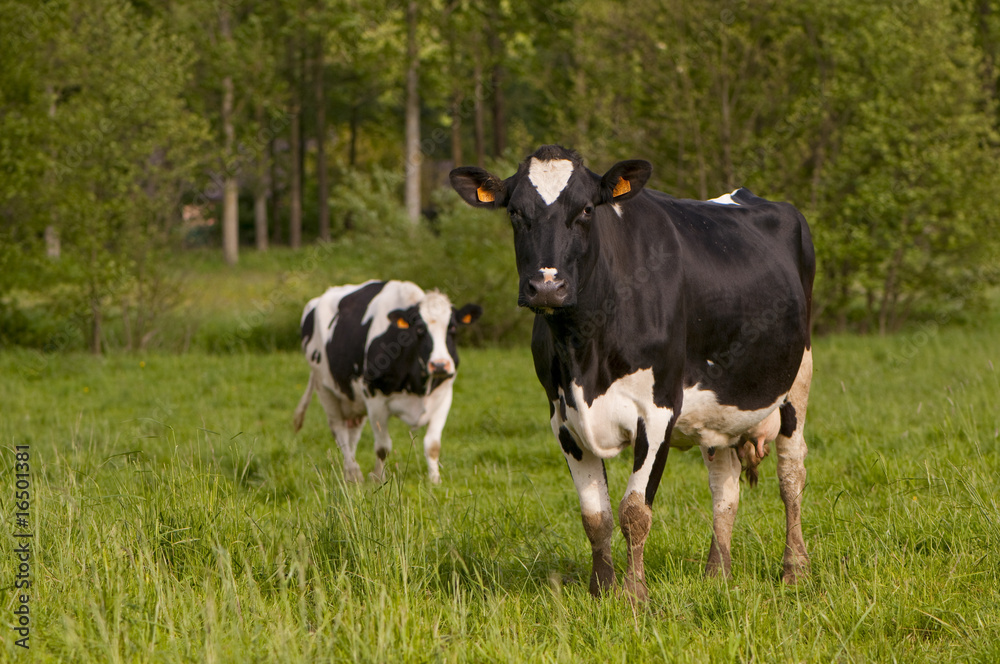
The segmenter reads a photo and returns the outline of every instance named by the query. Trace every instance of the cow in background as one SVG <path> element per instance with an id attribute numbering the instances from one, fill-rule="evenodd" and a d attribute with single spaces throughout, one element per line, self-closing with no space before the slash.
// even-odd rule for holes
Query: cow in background
<path id="1" fill-rule="evenodd" d="M 459 362 L 455 339 L 457 328 L 474 323 L 483 311 L 478 305 L 468 304 L 456 311 L 446 296 L 437 291 L 425 292 L 413 283 L 397 281 L 369 281 L 363 284 L 332 287 L 306 305 L 301 321 L 301 346 L 311 370 L 306 389 L 294 414 L 294 429 L 298 432 L 315 391 L 326 413 L 328 424 L 344 457 L 345 479 L 355 483 L 363 477 L 355 456 L 365 419 L 371 420 L 376 456 L 373 479 L 383 480 L 385 461 L 393 446 L 387 427 L 389 416 L 396 416 L 413 429 L 426 426 L 424 446 L 430 482 L 440 483 L 439 460 L 441 437 L 451 405 L 453 386 Z"/>

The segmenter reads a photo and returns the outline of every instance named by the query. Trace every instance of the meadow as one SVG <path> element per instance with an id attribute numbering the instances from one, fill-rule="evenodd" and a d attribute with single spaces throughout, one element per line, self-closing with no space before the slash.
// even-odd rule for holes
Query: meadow
<path id="1" fill-rule="evenodd" d="M 796 588 L 782 586 L 783 513 L 771 458 L 762 467 L 760 486 L 744 489 L 733 546 L 734 574 L 729 582 L 702 577 L 712 518 L 705 471 L 697 453 L 671 453 L 656 504 L 646 556 L 651 601 L 637 610 L 619 595 L 596 601 L 587 594 L 590 557 L 569 472 L 547 426 L 548 410 L 526 348 L 463 348 L 455 401 L 442 445 L 442 485 L 428 485 L 420 445 L 395 421 L 389 479 L 385 484 L 344 485 L 340 458 L 315 402 L 302 432 L 293 436 L 289 422 L 307 374 L 296 352 L 212 354 L 121 353 L 107 357 L 8 350 L 0 354 L 2 466 L 0 577 L 4 580 L 1 659 L 12 661 L 299 662 L 315 661 L 498 662 L 999 661 L 1000 657 L 1000 508 L 997 503 L 1000 378 L 1000 339 L 991 325 L 924 329 L 889 338 L 827 337 L 815 342 L 816 373 L 807 427 L 809 480 L 804 502 L 804 527 L 814 575 Z M 30 652 L 14 646 L 14 445 L 30 446 L 33 542 Z M 607 465 L 614 503 L 620 498 L 632 462 L 628 451 Z M 368 431 L 358 453 L 364 471 L 375 463 Z M 620 534 L 614 540 L 619 574 L 625 555 Z"/>

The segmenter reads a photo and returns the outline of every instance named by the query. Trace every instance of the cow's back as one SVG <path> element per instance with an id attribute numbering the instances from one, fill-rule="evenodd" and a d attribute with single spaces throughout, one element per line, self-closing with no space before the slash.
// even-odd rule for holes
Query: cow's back
<path id="1" fill-rule="evenodd" d="M 350 400 L 359 400 L 362 396 L 355 391 L 356 380 L 364 376 L 367 349 L 372 339 L 385 332 L 389 325 L 388 313 L 396 309 L 405 309 L 419 302 L 424 294 L 420 288 L 409 282 L 371 280 L 366 283 L 331 287 L 321 296 L 309 301 L 304 310 L 302 320 L 302 345 L 304 354 L 314 369 L 319 371 L 324 385 Z"/>
<path id="2" fill-rule="evenodd" d="M 371 303 L 384 289 L 386 282 L 370 281 L 362 284 L 331 287 L 322 295 L 312 300 L 306 305 L 302 319 L 302 345 L 304 354 L 312 367 L 320 373 L 324 387 L 335 390 L 352 401 L 356 398 L 352 384 L 353 379 L 361 373 L 369 323 L 364 322 L 367 309 Z"/>
<path id="3" fill-rule="evenodd" d="M 804 349 L 810 346 L 811 293 L 816 261 L 805 217 L 791 205 L 767 201 L 740 189 L 734 197 L 738 206 L 674 199 L 664 202 L 677 235 L 684 277 L 684 302 L 687 342 L 684 386 L 699 385 L 716 393 L 721 402 L 749 409 L 768 406 L 776 395 L 787 391 L 794 380 Z"/>

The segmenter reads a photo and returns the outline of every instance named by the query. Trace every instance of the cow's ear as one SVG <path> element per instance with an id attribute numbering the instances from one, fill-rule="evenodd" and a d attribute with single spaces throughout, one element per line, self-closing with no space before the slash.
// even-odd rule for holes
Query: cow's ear
<path id="1" fill-rule="evenodd" d="M 602 178 L 601 185 L 601 203 L 618 203 L 626 201 L 639 193 L 650 177 L 652 170 L 652 165 L 646 160 L 627 160 L 616 163 Z"/>
<path id="2" fill-rule="evenodd" d="M 465 305 L 460 309 L 454 311 L 455 320 L 461 325 L 470 325 L 480 318 L 483 312 L 482 307 L 476 304 L 470 303 Z"/>
<path id="3" fill-rule="evenodd" d="M 402 309 L 397 309 L 388 313 L 387 317 L 388 317 L 391 326 L 403 330 L 408 329 L 410 325 L 405 316 L 406 315 L 406 311 Z"/>
<path id="4" fill-rule="evenodd" d="M 452 186 L 465 201 L 472 206 L 493 209 L 506 206 L 507 200 L 507 193 L 505 183 L 496 176 L 483 169 L 476 167 L 460 167 L 451 171 L 449 176 Z"/>

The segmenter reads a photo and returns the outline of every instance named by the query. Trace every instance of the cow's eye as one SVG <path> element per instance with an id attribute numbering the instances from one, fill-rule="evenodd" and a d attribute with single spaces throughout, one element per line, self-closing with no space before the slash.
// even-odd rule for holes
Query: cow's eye
<path id="1" fill-rule="evenodd" d="M 510 219 L 513 227 L 517 230 L 523 229 L 528 227 L 527 221 L 523 215 L 519 210 L 511 210 L 509 213 Z"/>
<path id="2" fill-rule="evenodd" d="M 576 223 L 585 223 L 590 221 L 593 210 L 593 206 L 588 204 L 580 213 L 576 219 Z"/>

